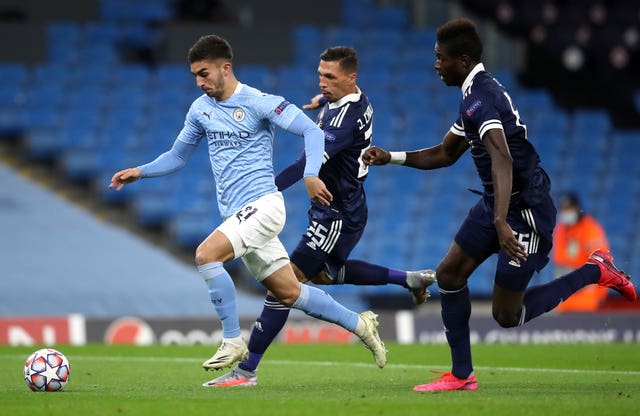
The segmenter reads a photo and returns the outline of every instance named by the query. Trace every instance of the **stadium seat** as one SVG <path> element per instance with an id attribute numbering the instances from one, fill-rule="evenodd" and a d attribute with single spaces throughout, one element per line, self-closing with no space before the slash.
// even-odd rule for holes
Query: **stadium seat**
<path id="1" fill-rule="evenodd" d="M 0 66 L 0 88 L 4 88 L 5 85 L 19 85 L 26 81 L 28 76 L 28 70 L 26 65 L 21 63 L 2 63 Z"/>
<path id="2" fill-rule="evenodd" d="M 611 122 L 607 112 L 604 110 L 579 110 L 574 113 L 572 127 L 577 135 L 587 135 L 591 137 L 603 136 L 609 133 L 611 129 Z"/>

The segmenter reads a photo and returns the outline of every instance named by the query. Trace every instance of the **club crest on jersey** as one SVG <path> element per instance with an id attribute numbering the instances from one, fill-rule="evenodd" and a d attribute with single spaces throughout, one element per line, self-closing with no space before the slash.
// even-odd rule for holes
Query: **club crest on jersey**
<path id="1" fill-rule="evenodd" d="M 286 107 L 290 105 L 290 102 L 286 100 L 284 100 L 274 109 L 275 113 L 279 115 L 283 112 Z"/>
<path id="2" fill-rule="evenodd" d="M 482 104 L 480 100 L 477 100 L 467 108 L 466 113 L 466 115 L 470 117 L 481 105 Z"/>
<path id="3" fill-rule="evenodd" d="M 335 142 L 336 138 L 337 137 L 333 134 L 327 131 L 324 131 L 324 135 L 325 141 L 331 143 Z"/>
<path id="4" fill-rule="evenodd" d="M 245 118 L 245 113 L 243 109 L 241 108 L 236 108 L 233 112 L 233 117 L 236 122 L 242 122 Z"/>

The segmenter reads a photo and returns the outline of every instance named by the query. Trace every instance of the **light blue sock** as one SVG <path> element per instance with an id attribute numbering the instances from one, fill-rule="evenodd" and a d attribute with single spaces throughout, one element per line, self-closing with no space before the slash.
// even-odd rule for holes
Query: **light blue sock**
<path id="1" fill-rule="evenodd" d="M 236 294 L 234 284 L 230 276 L 223 266 L 221 262 L 214 262 L 198 266 L 198 270 L 209 287 L 209 292 L 211 300 L 222 323 L 223 335 L 224 338 L 234 338 L 241 335 L 240 328 L 239 319 L 236 308 Z"/>
<path id="2" fill-rule="evenodd" d="M 351 332 L 355 331 L 358 321 L 358 314 L 346 308 L 342 305 L 334 300 L 329 294 L 321 290 L 303 284 L 301 287 L 300 295 L 292 307 L 300 310 L 313 317 L 321 319 L 325 321 L 337 324 Z"/>

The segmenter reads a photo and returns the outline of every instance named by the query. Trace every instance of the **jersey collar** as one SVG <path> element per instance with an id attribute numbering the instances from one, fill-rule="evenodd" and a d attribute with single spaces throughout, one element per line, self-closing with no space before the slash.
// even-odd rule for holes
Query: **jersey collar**
<path id="1" fill-rule="evenodd" d="M 356 85 L 356 91 L 357 92 L 346 95 L 340 99 L 332 103 L 329 103 L 329 109 L 333 109 L 338 108 L 342 106 L 348 102 L 356 102 L 360 100 L 361 94 L 362 93 L 360 89 Z"/>
<path id="2" fill-rule="evenodd" d="M 465 93 L 470 87 L 473 81 L 473 79 L 477 73 L 482 72 L 480 71 L 485 71 L 484 65 L 482 63 L 478 63 L 472 70 L 465 79 L 461 87 L 461 91 L 463 95 L 463 98 L 466 94 Z"/>

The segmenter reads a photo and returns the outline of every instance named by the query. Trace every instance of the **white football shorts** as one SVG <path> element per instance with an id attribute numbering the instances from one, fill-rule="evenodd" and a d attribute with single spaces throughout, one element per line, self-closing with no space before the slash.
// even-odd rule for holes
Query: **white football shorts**
<path id="1" fill-rule="evenodd" d="M 241 258 L 248 269 L 253 275 L 260 282 L 277 270 L 289 264 L 289 257 L 283 245 L 278 237 L 286 222 L 286 212 L 283 198 L 280 191 L 263 196 L 241 208 L 237 213 L 227 218 L 217 229 L 225 235 L 231 242 L 234 252 L 234 258 Z"/>

